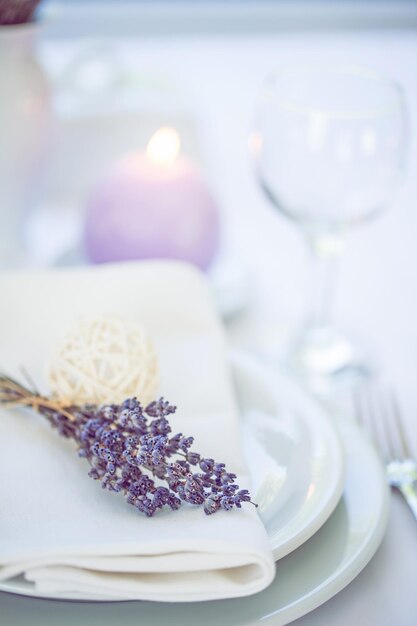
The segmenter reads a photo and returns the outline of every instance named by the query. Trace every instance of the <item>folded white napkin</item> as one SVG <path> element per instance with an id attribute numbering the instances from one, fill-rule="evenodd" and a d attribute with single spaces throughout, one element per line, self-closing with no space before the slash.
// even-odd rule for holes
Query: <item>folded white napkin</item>
<path id="1" fill-rule="evenodd" d="M 161 511 L 152 518 L 143 517 L 118 494 L 106 492 L 86 474 L 89 468 L 86 461 L 77 457 L 74 445 L 57 434 L 42 417 L 30 411 L 0 409 L 0 580 L 22 574 L 44 594 L 65 593 L 67 597 L 81 597 L 85 594 L 114 599 L 142 599 L 160 601 L 197 601 L 249 595 L 264 589 L 273 580 L 275 568 L 266 533 L 252 504 L 245 504 L 242 509 L 206 516 L 201 508 L 183 504 L 178 512 Z M 184 264 L 167 262 L 147 262 L 57 271 L 12 273 L 0 276 L 1 307 L 0 312 L 0 369 L 19 377 L 19 366 L 24 366 L 42 390 L 46 392 L 43 374 L 47 359 L 64 332 L 80 315 L 120 314 L 143 323 L 156 344 L 161 366 L 161 394 L 179 407 L 171 420 L 173 431 L 195 436 L 194 450 L 225 463 L 229 470 L 237 473 L 241 489 L 249 486 L 240 448 L 238 417 L 229 376 L 224 338 L 203 279 L 197 271 Z"/>

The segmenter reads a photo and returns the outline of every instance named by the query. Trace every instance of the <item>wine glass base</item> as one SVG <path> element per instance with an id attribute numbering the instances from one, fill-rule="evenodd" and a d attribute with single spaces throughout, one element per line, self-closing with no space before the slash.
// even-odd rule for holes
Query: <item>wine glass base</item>
<path id="1" fill-rule="evenodd" d="M 350 339 L 330 327 L 308 328 L 295 340 L 290 349 L 287 360 L 290 370 L 299 378 L 313 391 L 319 393 L 326 393 L 338 388 L 352 388 L 362 383 L 372 375 L 373 371 L 371 364 L 367 361 L 363 352 Z"/>

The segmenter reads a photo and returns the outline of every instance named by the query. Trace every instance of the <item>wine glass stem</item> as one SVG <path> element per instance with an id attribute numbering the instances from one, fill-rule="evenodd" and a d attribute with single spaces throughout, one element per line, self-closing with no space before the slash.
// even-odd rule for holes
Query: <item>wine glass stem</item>
<path id="1" fill-rule="evenodd" d="M 307 321 L 309 327 L 313 329 L 327 328 L 331 326 L 333 301 L 338 270 L 338 262 L 339 250 L 336 251 L 333 247 L 324 245 L 322 240 L 313 239 L 308 241 L 310 253 L 311 273 L 309 291 L 309 307 Z"/>

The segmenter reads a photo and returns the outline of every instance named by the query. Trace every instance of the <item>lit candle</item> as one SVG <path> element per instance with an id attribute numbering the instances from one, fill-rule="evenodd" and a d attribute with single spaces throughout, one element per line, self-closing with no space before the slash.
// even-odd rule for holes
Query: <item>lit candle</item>
<path id="1" fill-rule="evenodd" d="M 219 219 L 216 205 L 198 169 L 180 151 L 180 137 L 173 128 L 161 128 L 151 138 L 145 152 L 132 153 L 121 160 L 101 183 L 94 189 L 87 207 L 85 230 L 85 242 L 87 254 L 91 261 L 98 263 L 112 261 L 154 258 L 170 258 L 188 261 L 204 269 L 208 267 L 216 251 L 219 237 Z"/>

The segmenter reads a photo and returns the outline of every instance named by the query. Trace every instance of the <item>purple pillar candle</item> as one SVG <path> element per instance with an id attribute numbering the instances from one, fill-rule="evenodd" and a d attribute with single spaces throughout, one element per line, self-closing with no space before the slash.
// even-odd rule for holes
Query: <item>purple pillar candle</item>
<path id="1" fill-rule="evenodd" d="M 131 154 L 122 159 L 109 174 L 93 191 L 88 204 L 85 225 L 85 245 L 88 258 L 95 263 L 114 261 L 155 258 L 170 258 L 188 261 L 206 270 L 215 254 L 219 238 L 219 218 L 216 205 L 198 169 L 183 155 L 179 154 L 179 135 L 174 129 L 162 128 L 151 138 L 146 151 Z"/>

